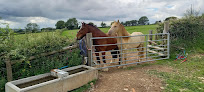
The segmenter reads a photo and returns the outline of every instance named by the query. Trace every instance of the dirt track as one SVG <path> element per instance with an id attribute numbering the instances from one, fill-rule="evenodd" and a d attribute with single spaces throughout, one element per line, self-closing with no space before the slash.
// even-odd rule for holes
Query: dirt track
<path id="1" fill-rule="evenodd" d="M 162 83 L 161 79 L 158 78 L 147 73 L 147 71 L 152 70 L 156 70 L 164 72 L 171 72 L 172 70 L 172 68 L 164 66 L 158 65 L 150 65 L 152 66 L 137 67 L 130 70 L 126 69 L 121 69 L 113 68 L 108 70 L 110 71 L 106 72 L 100 72 L 99 74 L 99 78 L 97 82 L 89 91 L 94 92 L 134 92 L 133 90 L 135 90 L 135 92 L 159 92 L 162 91 L 164 83 Z"/>

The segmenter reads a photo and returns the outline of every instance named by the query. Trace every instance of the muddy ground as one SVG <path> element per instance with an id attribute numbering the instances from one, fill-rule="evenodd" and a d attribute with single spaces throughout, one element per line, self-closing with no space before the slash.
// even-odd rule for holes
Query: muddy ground
<path id="1" fill-rule="evenodd" d="M 165 88 L 162 86 L 166 85 L 161 81 L 163 80 L 159 78 L 148 73 L 149 70 L 155 70 L 163 72 L 171 72 L 173 68 L 169 67 L 160 65 L 150 65 L 148 66 L 141 67 L 137 67 L 130 69 L 124 69 L 112 68 L 107 72 L 99 72 L 99 78 L 96 83 L 97 84 L 93 85 L 89 92 L 160 92 Z"/>

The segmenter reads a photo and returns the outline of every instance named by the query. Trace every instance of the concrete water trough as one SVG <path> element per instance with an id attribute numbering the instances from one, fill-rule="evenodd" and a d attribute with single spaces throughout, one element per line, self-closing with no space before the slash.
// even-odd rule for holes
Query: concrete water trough
<path id="1" fill-rule="evenodd" d="M 95 69 L 95 68 L 83 65 L 79 65 L 79 66 L 72 67 L 63 69 L 62 70 L 66 75 L 58 77 L 60 76 L 56 75 L 56 76 L 51 73 L 47 73 L 35 76 L 30 77 L 17 80 L 9 82 L 7 82 L 5 86 L 6 92 L 65 92 L 70 91 L 74 89 L 78 88 L 84 85 L 93 80 L 98 78 L 98 70 Z M 66 73 L 67 72 L 69 73 Z M 67 75 L 68 74 L 70 75 Z"/>

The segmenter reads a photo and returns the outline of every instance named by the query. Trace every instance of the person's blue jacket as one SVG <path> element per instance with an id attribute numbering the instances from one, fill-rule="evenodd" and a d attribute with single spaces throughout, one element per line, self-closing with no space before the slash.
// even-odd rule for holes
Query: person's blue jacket
<path id="1" fill-rule="evenodd" d="M 88 56 L 87 52 L 87 48 L 85 40 L 85 37 L 83 38 L 79 41 L 80 54 L 86 57 Z"/>

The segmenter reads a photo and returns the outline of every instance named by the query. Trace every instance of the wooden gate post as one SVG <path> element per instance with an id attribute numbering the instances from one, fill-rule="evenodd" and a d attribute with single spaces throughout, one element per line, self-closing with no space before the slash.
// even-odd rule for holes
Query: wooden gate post
<path id="1" fill-rule="evenodd" d="M 164 28 L 163 33 L 168 33 L 169 29 L 169 21 L 165 21 L 164 24 Z"/>
<path id="2" fill-rule="evenodd" d="M 7 76 L 7 80 L 10 81 L 14 80 L 13 79 L 12 74 L 12 68 L 11 64 L 10 59 L 9 57 L 6 57 L 6 62 L 5 60 L 6 66 Z"/>
<path id="3" fill-rule="evenodd" d="M 92 38 L 92 33 L 87 33 L 86 36 L 86 43 L 88 51 L 88 66 L 91 66 L 91 62 L 92 64 L 91 59 L 91 51 L 92 47 L 91 49 L 92 42 L 91 44 L 90 38 Z"/>
<path id="4" fill-rule="evenodd" d="M 149 39 L 151 42 L 153 37 L 152 33 L 153 35 L 153 30 L 150 30 L 149 32 L 150 36 L 149 34 Z M 151 44 L 153 43 L 149 42 L 150 45 L 153 45 Z"/>
<path id="5" fill-rule="evenodd" d="M 167 39 L 167 37 L 166 33 L 168 33 L 169 29 L 169 21 L 165 21 L 164 24 L 164 28 L 163 33 L 165 33 L 165 35 L 163 35 L 162 39 Z M 167 40 L 163 40 L 162 43 L 162 45 L 167 45 Z M 167 48 L 167 46 L 164 46 L 164 48 Z M 167 49 L 163 50 L 166 51 L 167 51 Z M 164 54 L 167 56 L 167 53 Z"/>

